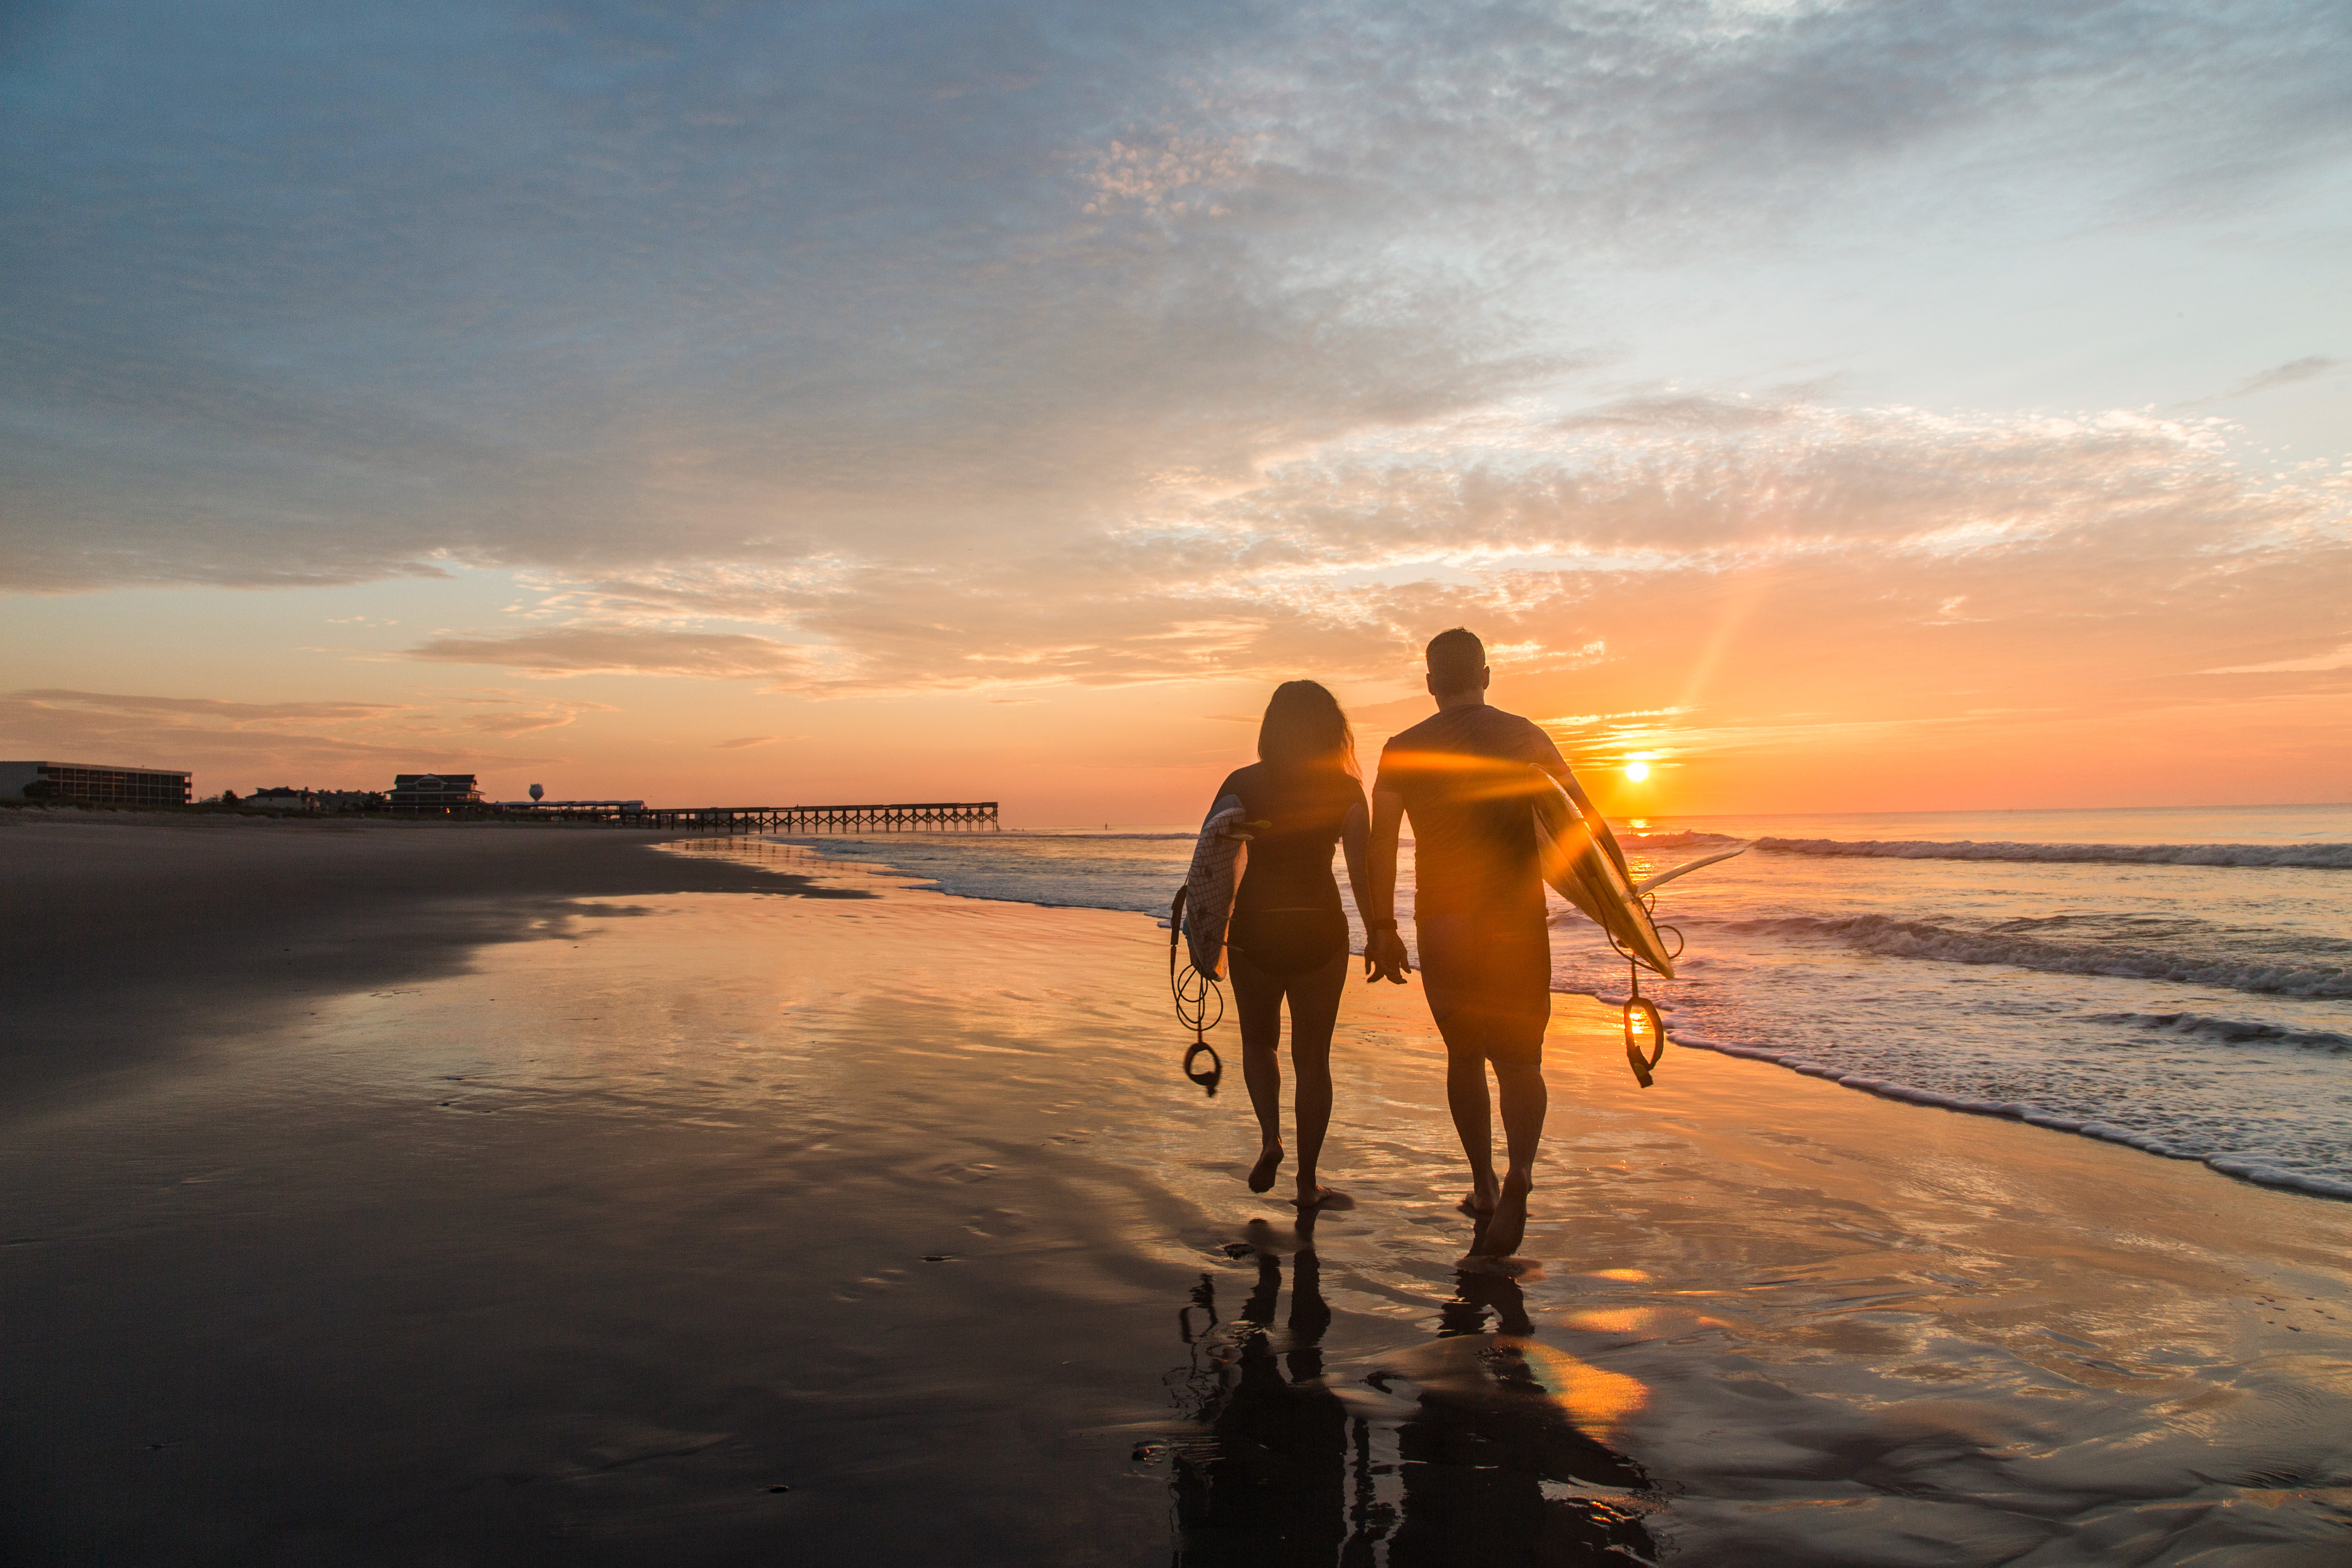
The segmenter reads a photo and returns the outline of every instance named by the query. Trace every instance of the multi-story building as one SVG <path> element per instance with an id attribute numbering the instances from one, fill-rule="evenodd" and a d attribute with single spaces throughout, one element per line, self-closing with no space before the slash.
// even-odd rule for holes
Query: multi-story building
<path id="1" fill-rule="evenodd" d="M 63 801 L 114 806 L 182 805 L 190 803 L 191 773 L 182 771 L 73 763 L 42 761 L 0 761 L 0 799 Z"/>
<path id="2" fill-rule="evenodd" d="M 480 806 L 484 801 L 474 774 L 398 774 L 389 799 L 389 808 L 396 812 L 438 812 Z"/>

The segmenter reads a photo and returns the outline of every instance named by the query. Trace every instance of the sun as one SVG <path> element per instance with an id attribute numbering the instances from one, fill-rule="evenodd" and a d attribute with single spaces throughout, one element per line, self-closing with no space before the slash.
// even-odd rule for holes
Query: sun
<path id="1" fill-rule="evenodd" d="M 1631 782 L 1639 783 L 1646 780 L 1651 770 L 1646 761 L 1635 760 L 1627 763 L 1623 770 L 1625 775 Z"/>

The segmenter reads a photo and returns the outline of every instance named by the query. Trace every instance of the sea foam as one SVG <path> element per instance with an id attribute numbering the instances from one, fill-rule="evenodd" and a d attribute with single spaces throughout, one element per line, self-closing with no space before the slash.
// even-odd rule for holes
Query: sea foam
<path id="1" fill-rule="evenodd" d="M 2279 868 L 2352 869 L 2352 843 L 2327 843 L 2288 845 L 2232 844 L 2220 845 L 2170 844 L 2145 845 L 1847 840 L 1764 837 L 1755 840 L 1755 848 L 1774 853 L 1831 857 L 2059 863 L 2141 864 Z"/>
<path id="2" fill-rule="evenodd" d="M 2236 1152 L 2202 1153 L 2179 1148 L 2154 1135 L 2103 1121 L 2049 1113 L 2020 1101 L 1994 1101 L 1925 1089 L 1895 1080 L 1848 1072 L 1813 1061 L 1800 1052 L 1783 1052 L 1727 1043 L 1696 1036 L 1675 1035 L 1671 1043 L 1738 1058 L 1766 1061 L 1862 1091 L 1919 1105 L 2019 1121 L 2041 1128 L 2120 1143 L 2167 1159 L 2199 1160 L 2217 1172 L 2263 1185 L 2284 1188 L 2327 1197 L 2352 1200 L 2352 1183 L 2331 1175 L 2292 1169 Z"/>

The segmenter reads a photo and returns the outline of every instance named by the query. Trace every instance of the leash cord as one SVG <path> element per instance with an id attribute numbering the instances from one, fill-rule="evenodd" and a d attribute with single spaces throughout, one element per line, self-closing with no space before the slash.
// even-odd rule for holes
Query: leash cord
<path id="1" fill-rule="evenodd" d="M 1182 1059 L 1181 1069 L 1187 1079 L 1202 1087 L 1213 1098 L 1222 1079 L 1222 1059 L 1204 1034 L 1221 1024 L 1225 1007 L 1222 988 L 1188 962 L 1179 964 L 1179 954 L 1183 943 L 1186 889 L 1179 889 L 1171 908 L 1170 986 L 1177 1019 L 1195 1035 Z M 1194 1062 L 1204 1054 L 1208 1059 L 1207 1068 L 1196 1070 Z"/>
<path id="2" fill-rule="evenodd" d="M 1639 977 L 1643 963 L 1605 924 L 1602 931 L 1613 950 L 1629 963 L 1629 993 L 1621 1011 L 1624 1047 L 1630 1067 L 1641 1089 L 1653 1086 L 1654 1070 L 1669 1041 L 1662 1014 L 1655 1002 L 1641 994 Z M 1685 942 L 1679 929 L 1652 921 L 1663 942 L 1671 938 L 1672 945 L 1666 955 L 1669 961 L 1682 954 Z M 1643 910 L 1654 915 L 1654 895 L 1641 897 Z M 1643 1041 L 1649 1042 L 1648 1051 L 1643 1050 Z"/>

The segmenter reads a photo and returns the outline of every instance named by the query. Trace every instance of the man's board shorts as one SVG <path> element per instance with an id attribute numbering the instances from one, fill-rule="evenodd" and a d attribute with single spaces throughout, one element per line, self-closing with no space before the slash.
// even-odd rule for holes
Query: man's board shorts
<path id="1" fill-rule="evenodd" d="M 1415 932 L 1424 992 L 1451 1056 L 1482 1057 L 1502 1065 L 1539 1065 L 1551 1007 L 1549 933 L 1541 911 L 1532 915 L 1478 912 L 1415 914 Z"/>

